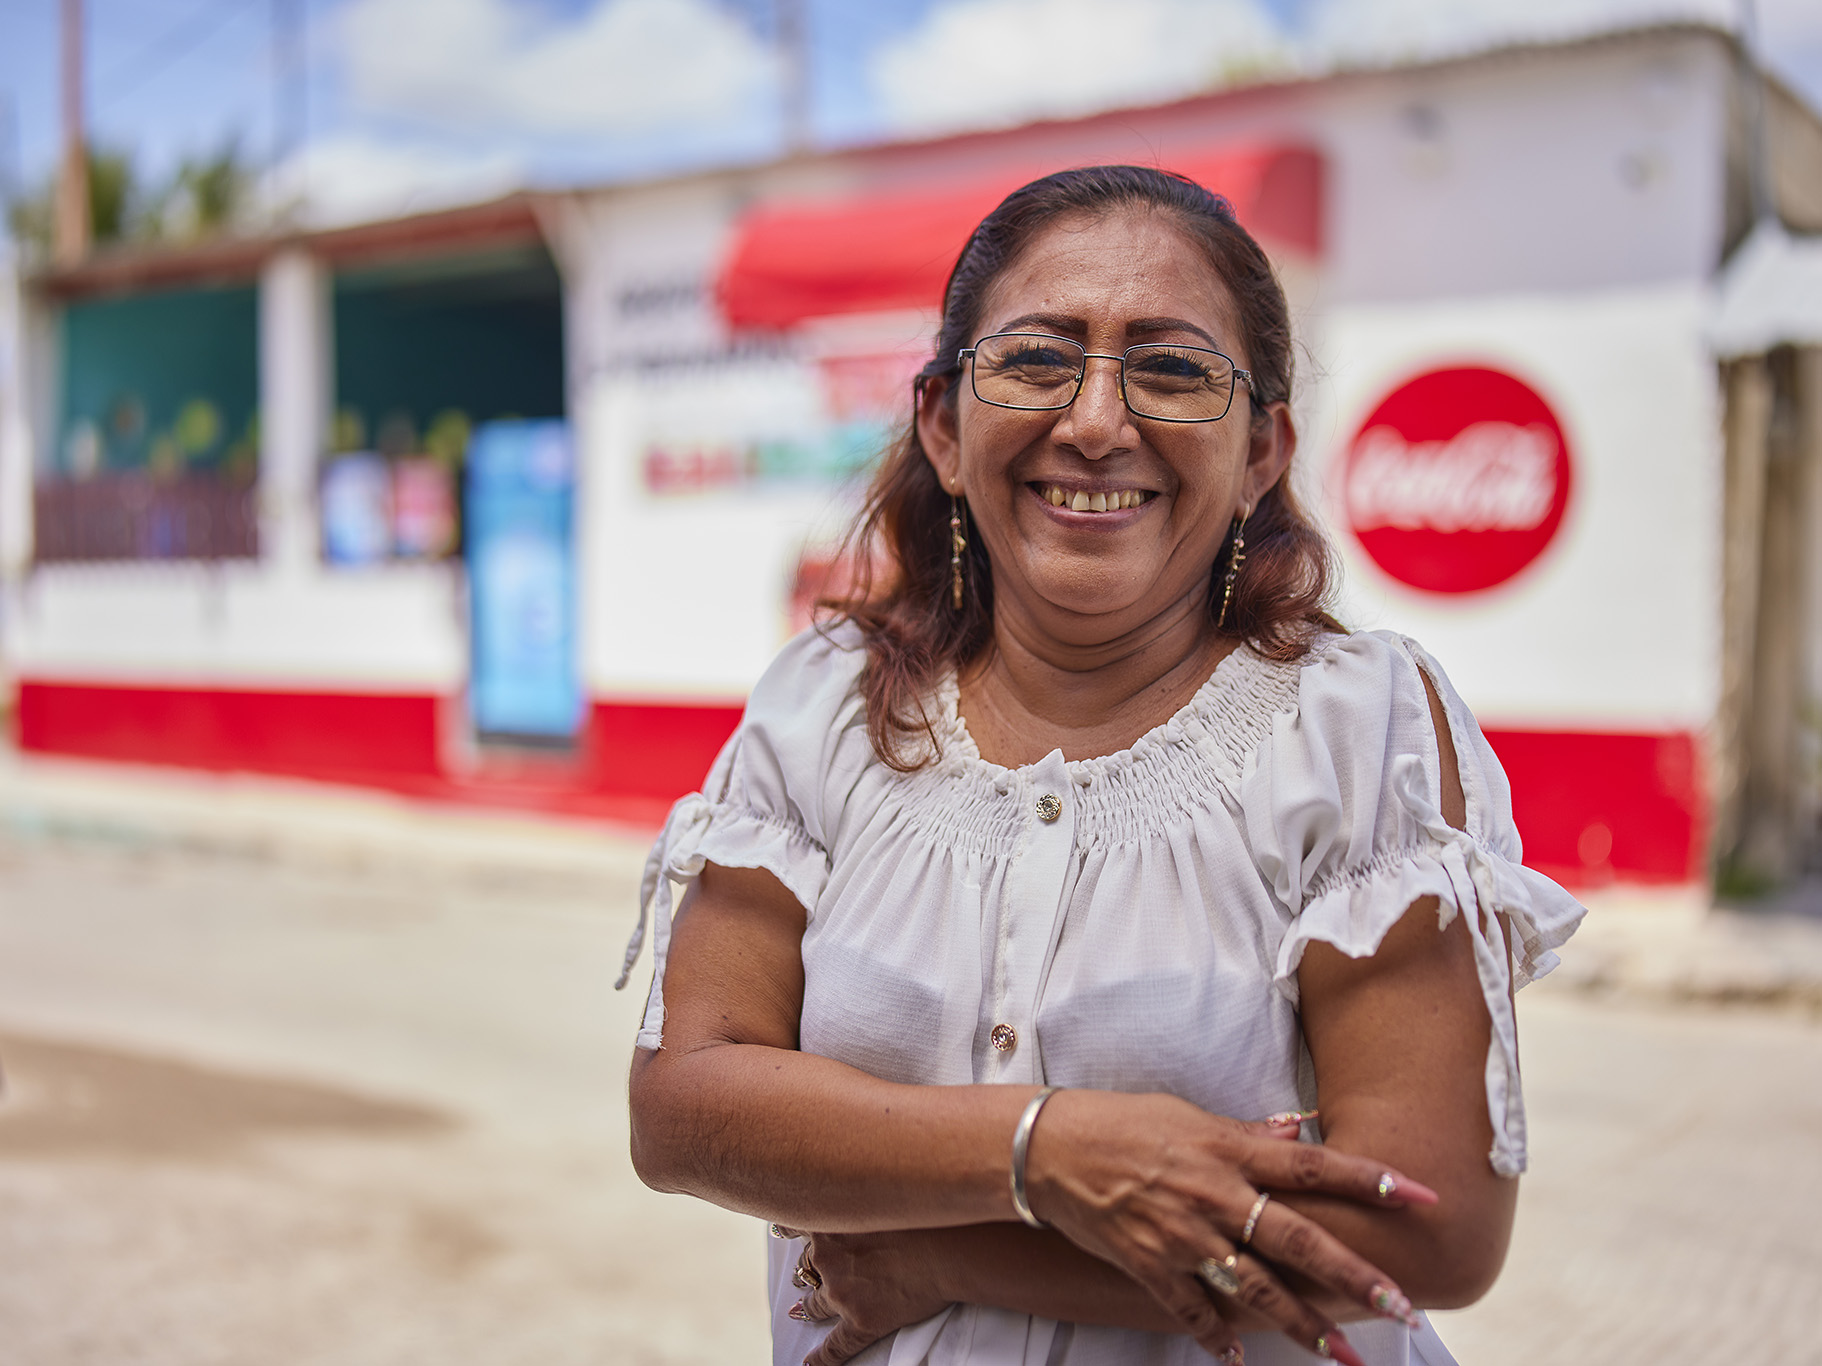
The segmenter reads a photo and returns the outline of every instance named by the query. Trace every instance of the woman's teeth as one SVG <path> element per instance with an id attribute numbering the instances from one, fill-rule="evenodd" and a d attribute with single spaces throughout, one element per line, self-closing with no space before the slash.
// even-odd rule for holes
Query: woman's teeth
<path id="1" fill-rule="evenodd" d="M 1067 507 L 1074 512 L 1105 512 L 1137 507 L 1153 496 L 1152 491 L 1135 489 L 1088 492 L 1077 490 L 1072 493 L 1054 484 L 1039 485 L 1040 494 L 1055 507 Z"/>

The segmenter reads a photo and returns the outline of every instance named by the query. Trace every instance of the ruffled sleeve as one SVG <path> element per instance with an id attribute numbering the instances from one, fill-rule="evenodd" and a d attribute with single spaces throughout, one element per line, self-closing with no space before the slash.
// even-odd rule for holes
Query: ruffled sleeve
<path id="1" fill-rule="evenodd" d="M 651 925 L 654 977 L 636 1044 L 641 1048 L 660 1049 L 664 1016 L 663 987 L 673 908 L 672 882 L 692 882 L 707 864 L 769 870 L 812 914 L 829 874 L 828 836 L 834 818 L 829 807 L 842 736 L 852 728 L 858 711 L 857 678 L 864 655 L 847 633 L 807 631 L 788 644 L 754 688 L 739 726 L 713 765 L 701 791 L 677 801 L 645 864 L 638 918 L 615 989 L 625 988 Z"/>
<path id="2" fill-rule="evenodd" d="M 1303 669 L 1296 711 L 1279 716 L 1244 778 L 1242 806 L 1255 859 L 1288 920 L 1276 957 L 1274 986 L 1296 1004 L 1298 965 L 1310 941 L 1329 943 L 1352 957 L 1370 956 L 1413 901 L 1433 895 L 1439 902 L 1439 929 L 1465 914 L 1472 933 L 1477 973 L 1493 1027 L 1485 1077 L 1493 1137 L 1490 1164 L 1502 1176 L 1515 1176 L 1526 1168 L 1526 1134 L 1511 991 L 1555 967 L 1557 950 L 1578 925 L 1584 909 L 1555 883 L 1524 865 L 1506 777 L 1476 722 L 1435 661 L 1405 637 L 1379 632 L 1351 636 L 1328 645 Z M 1467 814 L 1462 831 L 1449 826 L 1440 812 L 1440 760 L 1424 683 L 1427 674 L 1443 705 L 1458 763 Z M 1510 950 L 1500 935 L 1501 915 L 1510 927 Z"/>

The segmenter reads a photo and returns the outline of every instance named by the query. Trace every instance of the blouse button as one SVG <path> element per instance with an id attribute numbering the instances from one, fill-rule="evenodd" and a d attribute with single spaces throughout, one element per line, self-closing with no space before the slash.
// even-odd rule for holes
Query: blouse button
<path id="1" fill-rule="evenodd" d="M 1055 822 L 1061 816 L 1062 808 L 1060 800 L 1052 794 L 1044 794 L 1038 798 L 1035 808 L 1037 816 L 1044 822 L 1049 823 Z"/>
<path id="2" fill-rule="evenodd" d="M 1011 1053 L 1016 1047 L 1018 1041 L 1016 1031 L 1012 1026 L 1003 1023 L 995 1025 L 989 1034 L 989 1040 L 994 1049 L 1002 1053 Z"/>

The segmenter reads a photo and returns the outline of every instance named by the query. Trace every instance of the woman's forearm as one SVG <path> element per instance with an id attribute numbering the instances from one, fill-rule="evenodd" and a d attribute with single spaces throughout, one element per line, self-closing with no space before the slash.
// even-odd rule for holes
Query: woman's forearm
<path id="1" fill-rule="evenodd" d="M 1056 1233 L 1005 1224 L 926 1230 L 904 1236 L 914 1244 L 916 1263 L 945 1300 L 977 1304 L 1063 1321 L 1181 1335 L 1184 1326 L 1139 1284 L 1117 1268 L 1089 1254 Z M 1370 1316 L 1361 1306 L 1317 1287 L 1305 1286 L 1304 1299 L 1337 1321 L 1353 1321 Z M 1275 1330 L 1277 1326 L 1229 1298 L 1217 1299 L 1222 1315 L 1238 1332 Z"/>
<path id="2" fill-rule="evenodd" d="M 1035 1086 L 913 1086 L 888 1083 L 834 1060 L 799 1051 L 804 912 L 793 896 L 767 872 L 709 866 L 685 898 L 676 918 L 664 982 L 663 1048 L 636 1051 L 630 1082 L 633 1162 L 642 1179 L 657 1189 L 689 1193 L 775 1223 L 829 1232 L 961 1225 L 1013 1218 L 1008 1179 L 1012 1132 Z"/>
<path id="3" fill-rule="evenodd" d="M 887 1083 L 826 1058 L 761 1045 L 719 1044 L 681 1053 L 642 1053 L 635 1061 L 632 1078 L 632 1156 L 638 1175 L 655 1189 L 692 1194 L 775 1223 L 827 1232 L 939 1227 L 1013 1218 L 1008 1179 L 1012 1131 L 1035 1086 L 910 1086 Z"/>
<path id="4" fill-rule="evenodd" d="M 1114 1266 L 1095 1258 L 1056 1233 L 1006 1223 L 924 1231 L 913 1236 L 934 1284 L 949 1301 L 985 1305 L 1062 1321 L 1180 1334 L 1184 1327 L 1135 1281 Z"/>
<path id="5" fill-rule="evenodd" d="M 1516 1207 L 1517 1181 L 1472 1173 L 1469 1180 L 1436 1178 L 1445 1198 L 1438 1206 L 1410 1206 L 1400 1210 L 1376 1210 L 1313 1193 L 1285 1194 L 1282 1200 L 1328 1230 L 1351 1249 L 1388 1272 L 1416 1305 L 1426 1308 L 1459 1308 L 1477 1301 L 1490 1287 L 1502 1266 Z M 1285 1281 L 1307 1297 L 1320 1293 L 1301 1278 L 1287 1273 Z M 1418 1160 L 1405 1159 L 1413 1170 L 1423 1170 Z"/>

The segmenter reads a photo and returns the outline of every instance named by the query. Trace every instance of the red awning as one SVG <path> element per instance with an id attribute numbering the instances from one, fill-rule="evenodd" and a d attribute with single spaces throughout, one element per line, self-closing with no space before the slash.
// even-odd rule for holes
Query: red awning
<path id="1" fill-rule="evenodd" d="M 839 202 L 761 204 L 742 219 L 716 285 L 727 321 L 740 328 L 784 329 L 816 317 L 939 306 L 946 278 L 973 227 L 1009 192 L 1031 176 L 1011 172 L 1005 177 L 946 192 L 882 196 Z M 1288 248 L 1311 257 L 1321 253 L 1321 154 L 1307 147 L 1275 146 L 1227 147 L 1170 159 L 1169 166 L 1229 198 L 1241 222 L 1269 247 Z"/>

